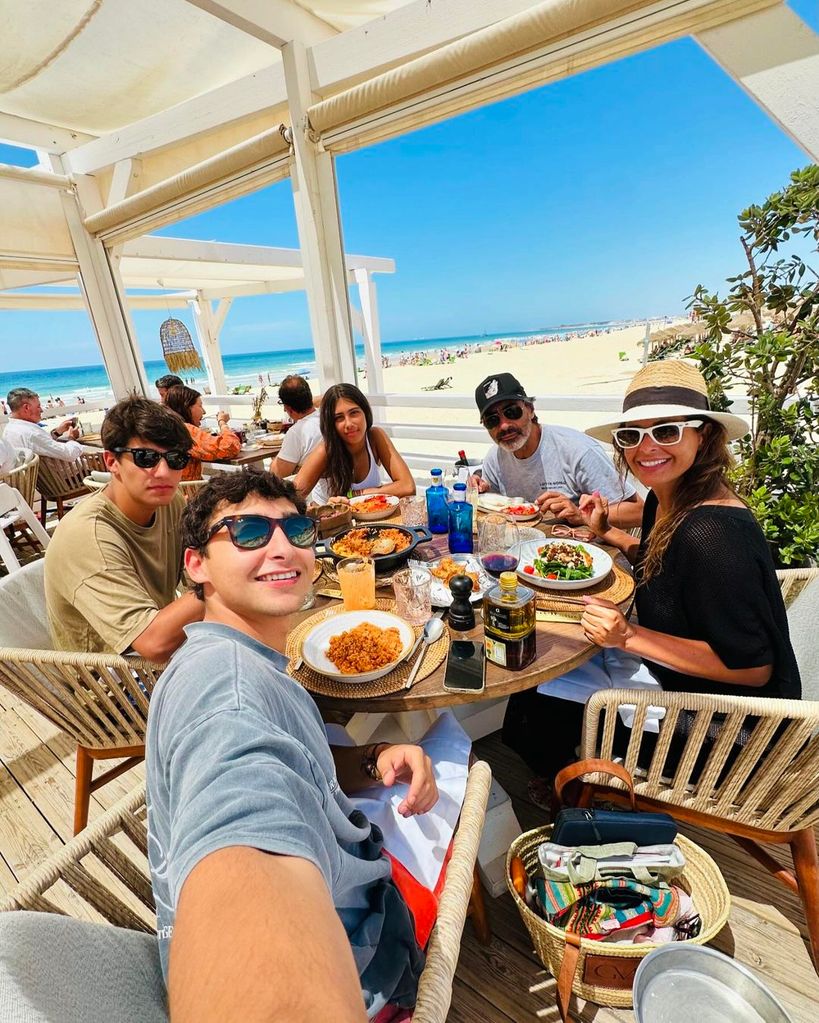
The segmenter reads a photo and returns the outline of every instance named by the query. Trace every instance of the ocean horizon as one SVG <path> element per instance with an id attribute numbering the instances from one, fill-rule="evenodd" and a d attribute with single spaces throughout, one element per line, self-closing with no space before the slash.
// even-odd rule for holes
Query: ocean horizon
<path id="1" fill-rule="evenodd" d="M 4 397 L 13 387 L 24 386 L 36 391 L 44 400 L 61 398 L 67 404 L 73 403 L 79 395 L 90 401 L 112 395 L 104 365 L 100 364 L 24 370 L 0 373 L 0 396 Z M 301 346 L 290 350 L 223 354 L 223 364 L 228 385 L 257 384 L 261 381 L 267 386 L 277 384 L 284 376 L 293 373 L 309 376 L 315 372 L 316 362 L 314 348 Z M 396 365 L 403 355 L 445 348 L 453 352 L 459 348 L 490 344 L 496 341 L 524 340 L 541 336 L 555 337 L 601 330 L 610 330 L 636 321 L 599 321 L 533 330 L 382 342 L 381 353 Z M 163 358 L 143 361 L 149 384 L 169 371 Z M 206 374 L 202 371 L 191 376 L 192 386 L 203 391 L 207 383 Z M 359 366 L 364 364 L 364 345 L 356 344 L 355 349 Z"/>

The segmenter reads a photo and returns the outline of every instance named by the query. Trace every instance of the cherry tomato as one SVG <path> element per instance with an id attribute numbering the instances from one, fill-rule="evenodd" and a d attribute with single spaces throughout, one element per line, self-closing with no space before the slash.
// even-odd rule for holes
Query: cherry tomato
<path id="1" fill-rule="evenodd" d="M 527 574 L 534 575 L 535 571 L 534 567 L 531 565 L 526 565 L 524 568 L 524 572 Z"/>
<path id="2" fill-rule="evenodd" d="M 545 577 L 548 579 L 557 579 L 558 577 L 559 576 L 555 573 L 550 573 Z"/>

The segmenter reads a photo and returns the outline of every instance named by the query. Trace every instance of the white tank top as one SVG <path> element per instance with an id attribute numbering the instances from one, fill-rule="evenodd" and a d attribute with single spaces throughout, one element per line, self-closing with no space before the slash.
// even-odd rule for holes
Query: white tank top
<path id="1" fill-rule="evenodd" d="M 363 481 L 354 481 L 351 488 L 356 491 L 380 486 L 383 481 L 380 468 L 377 462 L 370 443 L 368 435 L 365 441 L 369 459 L 369 469 Z M 318 504 L 325 504 L 330 496 L 347 496 L 345 495 L 331 495 L 328 477 L 322 477 L 317 483 L 313 490 L 312 497 Z"/>

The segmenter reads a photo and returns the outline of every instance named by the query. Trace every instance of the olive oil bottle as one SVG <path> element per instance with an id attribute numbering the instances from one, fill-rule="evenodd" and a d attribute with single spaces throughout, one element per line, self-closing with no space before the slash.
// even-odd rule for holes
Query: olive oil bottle
<path id="1" fill-rule="evenodd" d="M 483 612 L 486 654 L 487 660 L 513 671 L 522 670 L 536 658 L 536 637 L 535 633 L 536 613 L 535 593 L 530 589 L 520 584 L 515 572 L 502 572 L 499 584 L 488 591 L 483 599 Z"/>

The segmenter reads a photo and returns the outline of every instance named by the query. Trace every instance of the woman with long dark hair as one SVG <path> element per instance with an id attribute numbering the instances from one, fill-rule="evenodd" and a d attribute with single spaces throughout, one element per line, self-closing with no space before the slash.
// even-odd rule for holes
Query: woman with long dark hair
<path id="1" fill-rule="evenodd" d="M 601 647 L 639 657 L 664 690 L 800 699 L 802 685 L 789 637 L 786 613 L 768 544 L 753 515 L 731 487 L 727 476 L 732 460 L 727 443 L 748 433 L 748 424 L 738 416 L 710 410 L 705 380 L 696 368 L 686 362 L 671 360 L 649 364 L 632 378 L 619 420 L 587 431 L 592 437 L 615 444 L 615 462 L 647 487 L 640 540 L 608 524 L 607 501 L 597 494 L 581 497 L 579 510 L 600 541 L 619 549 L 636 568 L 636 621 L 629 621 L 613 602 L 587 596 L 581 626 L 587 638 Z M 583 703 L 545 695 L 529 701 L 508 729 L 510 745 L 519 750 L 536 773 L 548 777 L 572 759 L 582 724 Z M 615 678 L 608 685 L 624 685 Z M 737 736 L 739 746 L 748 736 Z"/>
<path id="2" fill-rule="evenodd" d="M 241 450 L 240 437 L 228 427 L 229 414 L 223 411 L 217 412 L 218 436 L 213 436 L 209 431 L 199 428 L 205 413 L 200 392 L 185 385 L 174 385 L 167 390 L 164 403 L 166 407 L 175 412 L 183 419 L 193 440 L 193 445 L 190 451 L 191 458 L 182 475 L 182 481 L 202 479 L 201 461 L 211 461 L 235 457 Z"/>
<path id="3" fill-rule="evenodd" d="M 322 440 L 307 457 L 295 480 L 296 487 L 305 497 L 311 493 L 318 503 L 326 503 L 329 498 L 381 493 L 397 496 L 408 496 L 415 493 L 415 483 L 408 467 L 383 429 L 374 425 L 371 407 L 365 395 L 354 385 L 342 383 L 330 387 L 322 397 L 320 416 Z"/>

